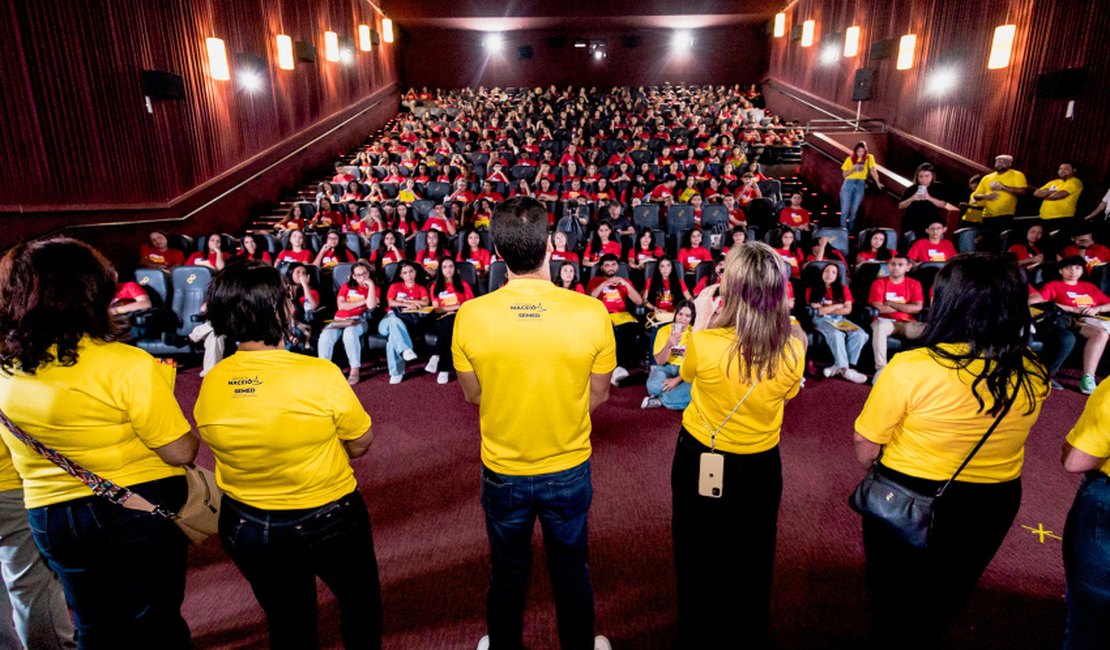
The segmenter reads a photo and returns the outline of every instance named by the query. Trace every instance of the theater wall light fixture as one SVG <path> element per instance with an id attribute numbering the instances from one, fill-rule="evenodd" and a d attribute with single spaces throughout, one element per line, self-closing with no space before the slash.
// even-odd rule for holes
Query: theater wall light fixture
<path id="1" fill-rule="evenodd" d="M 225 45 L 223 40 L 218 38 L 210 37 L 206 39 L 206 46 L 208 54 L 210 75 L 216 80 L 225 81 L 230 80 L 230 70 Z"/>
<path id="2" fill-rule="evenodd" d="M 995 29 L 987 65 L 988 69 L 1003 69 L 1010 65 L 1016 32 L 1016 24 L 1006 24 L 999 26 Z"/>
<path id="3" fill-rule="evenodd" d="M 293 70 L 295 66 L 293 44 L 291 37 L 284 34 L 278 34 L 276 37 L 278 68 L 285 70 Z"/>
<path id="4" fill-rule="evenodd" d="M 385 43 L 394 43 L 393 21 L 388 18 L 382 18 L 382 36 Z"/>
<path id="5" fill-rule="evenodd" d="M 775 15 L 774 19 L 773 36 L 776 38 L 780 38 L 785 35 L 786 15 L 783 11 Z"/>
<path id="6" fill-rule="evenodd" d="M 801 47 L 809 47 L 813 45 L 815 37 L 815 21 L 811 19 L 803 22 L 802 29 L 801 44 L 800 42 Z"/>
<path id="7" fill-rule="evenodd" d="M 843 51 L 843 57 L 848 58 L 857 56 L 859 52 L 861 29 L 859 26 L 850 26 L 845 33 L 845 39 Z"/>
<path id="8" fill-rule="evenodd" d="M 325 58 L 329 61 L 335 62 L 340 60 L 339 42 L 337 33 L 333 31 L 327 31 L 324 33 L 325 39 Z"/>
<path id="9" fill-rule="evenodd" d="M 359 43 L 359 50 L 366 52 L 371 51 L 372 45 L 370 26 L 363 24 L 358 25 Z"/>
<path id="10" fill-rule="evenodd" d="M 916 34 L 909 33 L 902 36 L 899 43 L 899 47 L 896 65 L 896 70 L 908 70 L 913 67 L 915 54 L 916 42 Z"/>

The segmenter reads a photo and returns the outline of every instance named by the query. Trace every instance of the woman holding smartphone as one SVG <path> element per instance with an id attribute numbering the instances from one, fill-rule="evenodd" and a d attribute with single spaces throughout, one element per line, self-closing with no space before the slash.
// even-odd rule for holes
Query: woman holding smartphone
<path id="1" fill-rule="evenodd" d="M 663 407 L 673 410 L 684 410 L 690 403 L 690 384 L 685 382 L 679 375 L 690 333 L 690 326 L 694 318 L 694 305 L 690 302 L 682 302 L 675 313 L 674 322 L 661 327 L 655 335 L 654 354 L 655 365 L 651 367 L 647 381 L 647 395 L 641 405 L 641 409 L 651 409 Z"/>
<path id="2" fill-rule="evenodd" d="M 877 172 L 877 165 L 874 157 L 869 151 L 866 141 L 860 141 L 853 148 L 852 154 L 844 161 L 841 167 L 844 180 L 840 192 L 840 200 L 841 214 L 840 225 L 847 228 L 850 233 L 854 231 L 858 212 L 863 200 L 866 188 L 866 180 L 870 177 L 882 191 L 883 187 Z"/>

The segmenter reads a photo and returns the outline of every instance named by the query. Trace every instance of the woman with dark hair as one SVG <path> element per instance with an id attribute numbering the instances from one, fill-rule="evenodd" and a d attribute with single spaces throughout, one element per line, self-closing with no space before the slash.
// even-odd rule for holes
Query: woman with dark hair
<path id="1" fill-rule="evenodd" d="M 193 461 L 199 444 L 174 397 L 171 370 L 140 349 L 119 342 L 123 333 L 108 311 L 118 284 L 115 270 L 93 247 L 69 238 L 57 238 L 16 245 L 0 262 L 0 408 L 12 422 L 47 448 L 77 462 L 90 471 L 141 496 L 169 512 L 178 512 L 186 501 L 187 486 L 181 466 Z M 2 425 L 0 433 L 22 482 L 26 510 L 34 541 L 61 583 L 74 616 L 81 648 L 190 648 L 190 631 L 180 612 L 185 590 L 187 539 L 172 520 L 110 502 Z"/>
<path id="2" fill-rule="evenodd" d="M 703 245 L 704 237 L 703 232 L 697 229 L 693 229 L 686 232 L 683 236 L 676 260 L 686 274 L 693 274 L 701 262 L 712 261 L 713 257 L 708 248 Z"/>
<path id="3" fill-rule="evenodd" d="M 405 369 L 405 362 L 417 360 L 407 323 L 401 319 L 400 314 L 404 312 L 415 312 L 427 308 L 430 304 L 430 296 L 427 288 L 418 282 L 419 272 L 417 265 L 410 261 L 404 260 L 399 263 L 397 275 L 399 280 L 390 285 L 386 296 L 388 310 L 385 317 L 378 324 L 378 334 L 387 337 L 386 356 L 390 385 L 397 385 L 403 380 Z"/>
<path id="4" fill-rule="evenodd" d="M 853 232 L 855 228 L 858 210 L 863 200 L 866 188 L 866 180 L 870 177 L 882 191 L 883 186 L 879 178 L 875 159 L 868 149 L 868 144 L 864 141 L 860 141 L 853 148 L 851 155 L 845 159 L 841 167 L 844 180 L 840 192 L 840 206 L 841 210 L 840 225 Z"/>
<path id="5" fill-rule="evenodd" d="M 304 351 L 310 349 L 312 338 L 312 329 L 311 322 L 314 318 L 314 312 L 320 304 L 319 293 L 313 285 L 313 280 L 305 265 L 298 263 L 294 263 L 285 275 L 290 293 L 293 306 L 292 328 L 290 335 L 291 348 L 297 351 Z"/>
<path id="6" fill-rule="evenodd" d="M 813 328 L 822 335 L 833 356 L 833 364 L 825 368 L 822 374 L 826 377 L 840 376 L 854 383 L 865 383 L 868 377 L 855 369 L 861 352 L 869 339 L 869 335 L 859 326 L 848 319 L 853 307 L 853 297 L 840 276 L 840 267 L 834 263 L 828 263 L 821 270 L 819 278 L 814 279 L 806 289 L 806 303 L 816 312 L 813 318 Z"/>
<path id="7" fill-rule="evenodd" d="M 207 295 L 209 317 L 218 334 L 239 342 L 238 352 L 218 364 L 203 382 L 194 411 L 199 433 L 215 455 L 218 483 L 224 491 L 219 526 L 221 544 L 248 582 L 266 616 L 271 648 L 318 648 L 316 578 L 320 578 L 335 595 L 340 611 L 340 634 L 346 648 L 381 648 L 381 610 L 380 583 L 368 512 L 349 461 L 367 454 L 372 440 L 371 419 L 331 362 L 286 351 L 285 340 L 291 326 L 289 294 L 278 270 L 252 261 L 230 266 L 214 278 Z"/>
<path id="8" fill-rule="evenodd" d="M 456 313 L 463 303 L 474 298 L 472 289 L 456 272 L 455 261 L 449 258 L 442 259 L 431 288 L 431 305 L 436 319 L 433 324 L 437 339 L 436 348 L 425 367 L 426 372 L 437 373 L 437 384 L 445 384 L 449 382 L 450 374 L 454 369 L 451 351 L 452 337 Z"/>
<path id="9" fill-rule="evenodd" d="M 694 297 L 699 296 L 704 289 L 715 284 L 719 284 L 721 276 L 724 270 L 724 255 L 717 259 L 709 273 L 703 277 L 693 286 L 692 293 Z"/>
<path id="10" fill-rule="evenodd" d="M 295 230 L 289 233 L 288 239 L 284 248 L 278 255 L 275 264 L 279 266 L 285 263 L 296 262 L 304 264 L 310 264 L 313 260 L 312 252 L 305 247 L 305 236 L 303 230 Z"/>
<path id="11" fill-rule="evenodd" d="M 262 262 L 268 264 L 272 264 L 272 259 L 269 252 L 261 247 L 256 236 L 248 233 L 241 238 L 239 246 L 239 253 L 237 258 L 242 259 L 248 259 Z"/>
<path id="12" fill-rule="evenodd" d="M 489 273 L 489 268 L 492 263 L 492 255 L 490 251 L 482 246 L 481 236 L 476 230 L 467 230 L 462 237 L 459 253 L 455 259 L 459 262 L 470 262 L 479 278 L 484 278 Z"/>
<path id="13" fill-rule="evenodd" d="M 373 281 L 369 266 L 359 261 L 352 268 L 348 281 L 338 289 L 336 300 L 337 308 L 334 320 L 326 325 L 321 332 L 318 344 L 319 358 L 331 361 L 335 345 L 342 339 L 349 364 L 348 384 L 355 385 L 360 381 L 362 342 L 363 337 L 369 329 L 369 318 L 377 306 L 380 298 L 380 291 Z"/>
<path id="14" fill-rule="evenodd" d="M 585 293 L 583 285 L 577 279 L 576 265 L 573 262 L 565 261 L 560 265 L 558 274 L 553 283 L 562 288 L 581 293 Z"/>
<path id="15" fill-rule="evenodd" d="M 888 261 L 892 258 L 893 253 L 888 246 L 886 230 L 873 230 L 866 243 L 861 245 L 855 256 L 856 269 L 861 264 L 868 261 Z"/>
<path id="16" fill-rule="evenodd" d="M 678 304 L 683 301 L 692 301 L 693 297 L 683 280 L 681 272 L 677 264 L 669 257 L 663 257 L 658 260 L 652 277 L 647 280 L 644 293 L 647 308 L 657 312 L 674 312 Z"/>
<path id="17" fill-rule="evenodd" d="M 642 228 L 636 238 L 635 246 L 629 252 L 627 260 L 630 269 L 643 270 L 648 262 L 655 261 L 663 257 L 664 253 L 662 247 L 656 245 L 653 232 L 650 228 Z"/>
<path id="18" fill-rule="evenodd" d="M 788 228 L 780 228 L 773 232 L 771 244 L 775 251 L 779 253 L 790 271 L 790 277 L 798 280 L 801 276 L 801 269 L 804 262 L 804 253 L 797 241 L 795 232 Z"/>
<path id="19" fill-rule="evenodd" d="M 685 301 L 680 304 L 675 312 L 674 321 L 663 326 L 655 333 L 653 356 L 655 364 L 651 366 L 646 386 L 648 394 L 641 403 L 641 409 L 650 409 L 664 407 L 671 410 L 684 410 L 690 403 L 690 385 L 679 376 L 690 332 L 690 327 L 695 317 L 695 309 L 692 302 Z"/>
<path id="20" fill-rule="evenodd" d="M 864 516 L 863 533 L 868 579 L 881 647 L 937 648 L 999 547 L 1016 516 L 1021 498 L 1021 475 L 1024 443 L 1049 392 L 1047 371 L 1027 345 L 1031 319 L 1026 301 L 1029 288 L 1012 257 L 991 254 L 961 255 L 948 262 L 936 276 L 934 299 L 920 348 L 897 354 L 880 374 L 855 425 L 855 450 L 861 464 L 918 493 L 932 495 L 951 478 L 997 419 L 997 427 L 936 503 L 927 549 L 912 547 L 881 521 Z"/>
<path id="21" fill-rule="evenodd" d="M 946 188 L 936 180 L 936 173 L 932 164 L 926 162 L 919 165 L 914 176 L 915 182 L 906 188 L 897 207 L 902 211 L 901 232 L 913 231 L 918 238 L 925 237 L 927 227 L 933 223 L 947 224 L 946 212 L 957 210 L 946 198 Z"/>
<path id="22" fill-rule="evenodd" d="M 1044 226 L 1038 223 L 1034 223 L 1027 228 L 1022 241 L 1014 244 L 1009 248 L 1009 252 L 1015 256 L 1020 267 L 1029 268 L 1042 264 L 1046 258 L 1043 246 L 1040 242 L 1044 233 Z"/>
<path id="23" fill-rule="evenodd" d="M 338 231 L 332 229 L 327 232 L 324 243 L 311 264 L 322 269 L 331 269 L 341 263 L 353 263 L 357 257 L 347 246 L 345 237 L 342 237 Z"/>
<path id="24" fill-rule="evenodd" d="M 387 265 L 400 262 L 405 259 L 405 255 L 401 238 L 395 231 L 388 230 L 382 233 L 377 249 L 372 252 L 369 261 L 381 272 Z"/>
<path id="25" fill-rule="evenodd" d="M 303 206 L 299 203 L 295 203 L 290 210 L 288 214 L 284 217 L 274 226 L 276 230 L 304 230 L 308 220 L 304 212 Z"/>
<path id="26" fill-rule="evenodd" d="M 436 230 L 428 230 L 425 235 L 425 245 L 421 250 L 417 251 L 416 262 L 423 267 L 426 274 L 430 276 L 435 275 L 442 260 L 452 258 L 451 251 L 443 240 L 447 237 Z"/>
<path id="27" fill-rule="evenodd" d="M 225 264 L 232 254 L 228 251 L 223 251 L 223 239 L 220 234 L 214 233 L 206 237 L 202 251 L 195 252 L 186 260 L 186 265 L 206 266 L 214 270 L 222 270 Z"/>
<path id="28" fill-rule="evenodd" d="M 622 251 L 621 243 L 617 239 L 612 225 L 607 219 L 598 224 L 593 236 L 587 244 L 582 260 L 582 265 L 588 267 L 596 265 L 603 255 L 614 255 L 620 258 Z"/>
<path id="29" fill-rule="evenodd" d="M 798 393 L 805 363 L 805 341 L 792 333 L 787 302 L 787 273 L 777 253 L 764 243 L 750 243 L 732 249 L 726 258 L 721 284 L 706 289 L 696 302 L 696 313 L 679 376 L 691 385 L 691 404 L 685 409 L 672 467 L 673 533 L 678 611 L 678 648 L 768 647 L 771 591 L 782 480 L 779 440 L 785 402 Z M 706 555 L 714 549 L 727 549 L 727 557 Z M 708 469 L 714 483 L 701 485 Z"/>

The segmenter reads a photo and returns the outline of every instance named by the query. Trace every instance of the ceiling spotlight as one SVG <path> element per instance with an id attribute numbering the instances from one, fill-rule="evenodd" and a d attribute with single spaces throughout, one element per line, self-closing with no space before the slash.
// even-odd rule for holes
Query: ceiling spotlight
<path id="1" fill-rule="evenodd" d="M 677 50 L 685 50 L 693 47 L 693 37 L 690 31 L 679 31 L 674 34 L 672 41 L 672 47 Z"/>
<path id="2" fill-rule="evenodd" d="M 486 50 L 492 53 L 500 52 L 502 49 L 504 44 L 504 40 L 502 35 L 498 33 L 494 33 L 486 36 L 483 42 L 483 44 Z"/>
<path id="3" fill-rule="evenodd" d="M 246 69 L 248 70 L 242 70 L 237 73 L 237 79 L 240 86 L 245 90 L 252 93 L 260 91 L 263 88 L 264 82 L 261 74 L 254 70 Z"/>
<path id="4" fill-rule="evenodd" d="M 605 56 L 605 52 L 599 49 L 595 50 L 593 55 L 596 61 L 597 60 L 601 60 L 606 57 Z"/>

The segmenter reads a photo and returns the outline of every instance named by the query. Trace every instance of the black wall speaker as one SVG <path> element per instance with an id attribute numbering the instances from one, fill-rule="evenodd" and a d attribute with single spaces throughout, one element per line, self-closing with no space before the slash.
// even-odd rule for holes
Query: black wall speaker
<path id="1" fill-rule="evenodd" d="M 799 24 L 792 26 L 790 32 L 790 39 L 793 41 L 800 40 L 802 36 L 803 26 Z"/>
<path id="2" fill-rule="evenodd" d="M 553 36 L 547 38 L 546 41 L 547 46 L 552 49 L 560 49 L 566 47 L 567 42 L 567 38 L 564 36 Z"/>
<path id="3" fill-rule="evenodd" d="M 379 33 L 375 30 L 371 30 L 370 34 L 371 38 L 371 45 L 376 46 L 380 45 L 381 41 L 381 37 Z"/>
<path id="4" fill-rule="evenodd" d="M 873 42 L 870 51 L 870 58 L 873 60 L 882 60 L 891 58 L 895 55 L 898 45 L 898 41 L 894 39 L 884 39 Z"/>
<path id="5" fill-rule="evenodd" d="M 518 47 L 518 58 L 522 60 L 528 60 L 532 59 L 534 54 L 534 48 L 530 45 L 523 45 Z"/>
<path id="6" fill-rule="evenodd" d="M 301 41 L 296 41 L 294 44 L 294 51 L 295 57 L 298 61 L 311 63 L 316 61 L 317 56 L 315 47 L 308 43 Z"/>
<path id="7" fill-rule="evenodd" d="M 184 100 L 186 97 L 183 77 L 174 73 L 158 70 L 142 70 L 141 75 L 142 87 L 144 94 L 152 99 L 165 99 Z"/>
<path id="8" fill-rule="evenodd" d="M 622 47 L 629 48 L 634 48 L 640 46 L 640 36 L 633 34 L 628 34 L 620 36 L 620 43 Z"/>
<path id="9" fill-rule="evenodd" d="M 1036 93 L 1037 98 L 1055 99 L 1076 97 L 1083 92 L 1087 79 L 1087 70 L 1083 68 L 1069 68 L 1040 74 L 1037 78 Z"/>
<path id="10" fill-rule="evenodd" d="M 852 101 L 864 101 L 871 100 L 873 96 L 873 89 L 875 74 L 875 69 L 871 68 L 861 68 L 856 70 L 854 77 L 852 97 Z"/>

